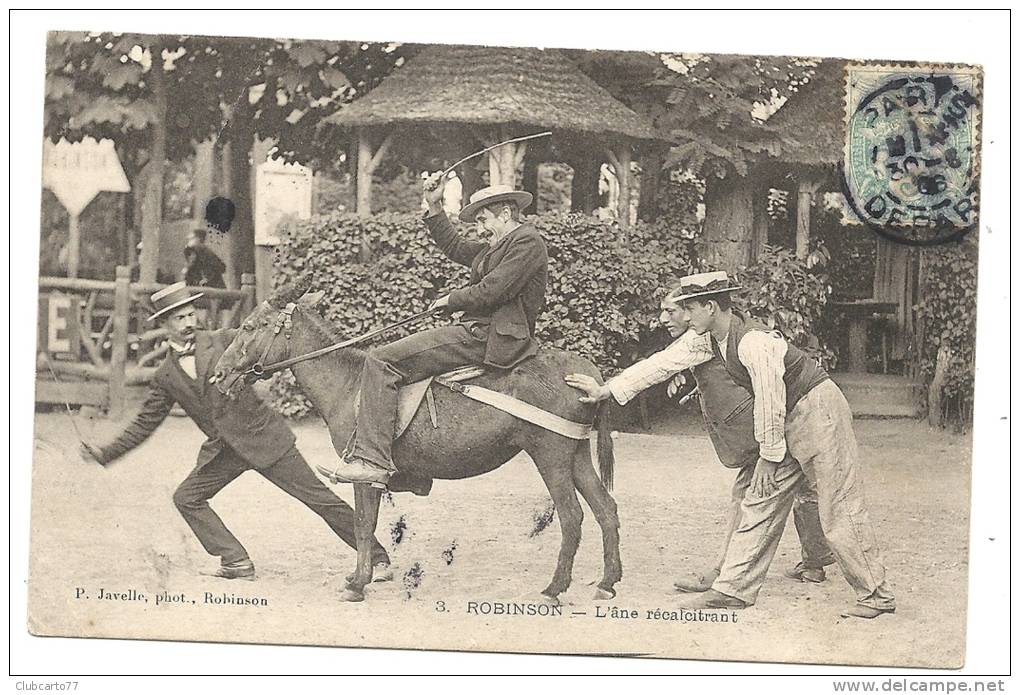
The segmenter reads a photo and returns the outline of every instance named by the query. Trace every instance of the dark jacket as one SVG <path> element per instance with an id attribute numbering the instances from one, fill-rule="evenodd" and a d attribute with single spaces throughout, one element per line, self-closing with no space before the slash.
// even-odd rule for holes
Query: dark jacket
<path id="1" fill-rule="evenodd" d="M 197 331 L 195 340 L 196 350 L 195 356 L 197 379 L 193 380 L 184 372 L 172 352 L 158 368 L 149 386 L 147 397 L 139 413 L 111 443 L 101 448 L 103 464 L 114 460 L 143 442 L 166 418 L 176 401 L 208 437 L 199 452 L 196 467 L 202 467 L 228 447 L 257 469 L 266 468 L 278 461 L 294 445 L 295 437 L 280 415 L 269 409 L 249 388 L 242 391 L 236 400 L 230 401 L 208 382 L 214 366 L 233 338 L 235 331 L 230 329 L 215 331 Z"/>
<path id="2" fill-rule="evenodd" d="M 203 245 L 197 245 L 188 249 L 186 253 L 193 252 L 195 256 L 195 261 L 186 267 L 184 280 L 188 286 L 202 286 L 218 288 L 225 288 L 224 275 L 226 268 L 221 259 L 211 250 Z"/>
<path id="3" fill-rule="evenodd" d="M 538 351 L 538 342 L 534 339 L 536 318 L 544 307 L 548 268 L 548 256 L 545 243 L 535 226 L 526 222 L 508 234 L 495 245 L 468 239 L 456 232 L 445 213 L 425 218 L 425 222 L 438 247 L 453 261 L 471 268 L 470 285 L 450 292 L 449 310 L 465 312 L 462 321 L 479 323 L 488 326 L 485 364 L 508 369 Z"/>

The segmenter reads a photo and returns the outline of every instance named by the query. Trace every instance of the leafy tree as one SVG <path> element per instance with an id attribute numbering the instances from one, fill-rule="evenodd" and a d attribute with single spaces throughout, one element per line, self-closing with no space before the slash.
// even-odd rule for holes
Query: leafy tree
<path id="1" fill-rule="evenodd" d="M 703 231 L 709 264 L 732 269 L 747 262 L 747 251 L 754 221 L 753 198 L 756 193 L 747 177 L 751 163 L 765 155 L 779 156 L 783 143 L 782 133 L 768 123 L 767 117 L 799 88 L 809 82 L 815 63 L 794 58 L 721 55 L 714 56 L 662 54 L 663 64 L 653 84 L 666 88 L 666 109 L 659 122 L 669 133 L 675 143 L 665 161 L 665 167 L 681 167 L 705 180 L 705 217 Z"/>
<path id="2" fill-rule="evenodd" d="M 278 141 L 280 153 L 291 161 L 312 162 L 329 158 L 331 144 L 314 138 L 320 120 L 346 102 L 364 94 L 415 49 L 394 44 L 187 36 L 180 37 L 115 34 L 56 33 L 49 35 L 46 134 L 55 141 L 64 136 L 73 142 L 87 136 L 113 138 L 121 151 L 139 155 L 130 159 L 152 162 L 145 194 L 149 213 L 142 219 L 143 241 L 142 278 L 154 279 L 164 159 L 186 156 L 195 144 L 213 138 L 219 145 L 229 145 L 230 194 L 237 210 L 231 233 L 231 253 L 235 274 L 254 271 L 254 238 L 251 194 L 251 149 L 256 137 Z"/>

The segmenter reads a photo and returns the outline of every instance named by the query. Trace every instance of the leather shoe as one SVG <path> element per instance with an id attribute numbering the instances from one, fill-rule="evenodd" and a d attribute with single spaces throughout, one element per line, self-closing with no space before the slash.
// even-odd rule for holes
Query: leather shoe
<path id="1" fill-rule="evenodd" d="M 864 619 L 873 619 L 884 614 L 891 614 L 895 612 L 895 608 L 881 609 L 876 608 L 860 604 L 856 604 L 841 612 L 841 617 L 847 618 L 854 617 Z"/>
<path id="2" fill-rule="evenodd" d="M 346 483 L 368 483 L 376 485 L 385 486 L 390 477 L 391 473 L 385 469 L 357 458 L 348 458 L 340 461 L 333 470 L 317 465 L 317 469 L 333 483 L 341 482 Z"/>
<path id="3" fill-rule="evenodd" d="M 218 578 L 229 579 L 241 579 L 249 581 L 254 581 L 256 576 L 254 565 L 249 558 L 236 562 L 223 564 L 214 571 L 205 571 L 201 573 L 204 575 Z"/>
<path id="4" fill-rule="evenodd" d="M 735 610 L 747 608 L 748 604 L 738 598 L 724 594 L 713 589 L 708 589 L 707 591 L 698 593 L 681 599 L 681 607 L 692 610 L 699 609 L 731 609 Z"/>
<path id="5" fill-rule="evenodd" d="M 785 577 L 798 581 L 808 583 L 820 583 L 826 580 L 826 574 L 824 568 L 809 568 L 802 562 L 798 562 L 796 566 L 784 572 Z"/>
<path id="6" fill-rule="evenodd" d="M 708 591 L 714 582 L 718 578 L 719 572 L 716 568 L 703 573 L 692 572 L 674 582 L 674 587 L 677 592 L 682 593 L 698 593 Z"/>

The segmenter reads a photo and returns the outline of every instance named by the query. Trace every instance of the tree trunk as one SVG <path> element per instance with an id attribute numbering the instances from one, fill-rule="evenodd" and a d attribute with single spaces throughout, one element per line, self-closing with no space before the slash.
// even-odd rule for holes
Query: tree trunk
<path id="1" fill-rule="evenodd" d="M 750 253 L 753 230 L 753 185 L 748 178 L 733 175 L 724 179 L 710 178 L 706 183 L 703 237 L 699 254 L 712 270 L 725 270 L 732 273 L 741 267 L 746 267 L 750 261 Z"/>
<path id="2" fill-rule="evenodd" d="M 167 99 L 162 53 L 162 43 L 155 39 L 149 46 L 151 57 L 151 68 L 149 74 L 156 118 L 152 126 L 152 142 L 150 154 L 150 161 L 146 169 L 144 198 L 142 204 L 141 237 L 143 247 L 140 262 L 140 281 L 145 282 L 155 282 L 157 278 L 162 222 L 162 207 L 163 187 L 166 153 L 166 133 Z"/>
<path id="3" fill-rule="evenodd" d="M 245 98 L 236 106 L 231 115 L 230 147 L 227 153 L 231 184 L 231 199 L 235 206 L 235 216 L 229 232 L 230 244 L 230 255 L 233 261 L 231 270 L 234 287 L 239 287 L 241 273 L 255 273 L 253 208 L 252 210 L 252 170 L 250 155 L 254 140 L 254 131 L 253 114 Z"/>
<path id="4" fill-rule="evenodd" d="M 193 183 L 192 188 L 193 194 L 192 219 L 196 227 L 204 226 L 204 220 L 205 208 L 208 202 L 212 197 L 214 173 L 215 147 L 213 140 L 207 140 L 195 146 Z"/>

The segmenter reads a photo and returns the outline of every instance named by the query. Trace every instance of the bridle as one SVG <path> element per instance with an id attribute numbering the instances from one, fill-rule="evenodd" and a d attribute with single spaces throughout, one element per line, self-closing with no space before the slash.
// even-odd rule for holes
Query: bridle
<path id="1" fill-rule="evenodd" d="M 265 346 L 256 362 L 241 374 L 242 378 L 252 377 L 256 380 L 263 379 L 274 372 L 284 368 L 279 365 L 289 362 L 287 359 L 270 365 L 267 368 L 264 364 L 277 337 L 283 331 L 285 339 L 285 351 L 289 356 L 289 343 L 292 333 L 292 316 L 297 304 L 291 301 L 280 311 L 274 324 L 272 332 L 268 337 Z M 262 303 L 267 307 L 272 307 L 267 301 Z"/>

